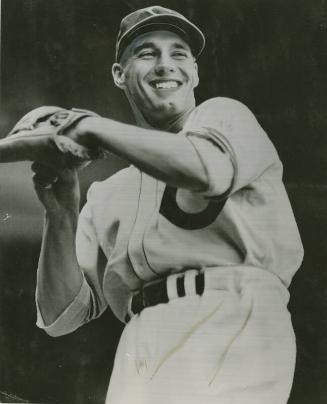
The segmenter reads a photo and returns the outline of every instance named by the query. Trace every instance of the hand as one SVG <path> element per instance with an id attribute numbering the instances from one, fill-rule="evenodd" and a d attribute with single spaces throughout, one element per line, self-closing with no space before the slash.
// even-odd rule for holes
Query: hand
<path id="1" fill-rule="evenodd" d="M 67 110 L 57 107 L 46 106 L 34 109 L 24 116 L 14 127 L 7 137 L 0 140 L 0 162 L 29 161 L 36 161 L 55 168 L 58 167 L 80 167 L 86 164 L 91 160 L 97 158 L 104 157 L 96 145 L 90 149 L 74 140 L 75 126 L 83 119 L 90 116 L 98 116 L 91 111 L 81 110 Z"/>
<path id="2" fill-rule="evenodd" d="M 55 169 L 43 164 L 36 162 L 34 162 L 31 167 L 34 172 L 33 180 L 35 189 L 38 197 L 49 215 L 62 215 L 66 213 L 73 214 L 77 216 L 79 212 L 80 190 L 76 168 L 61 168 Z"/>
<path id="3" fill-rule="evenodd" d="M 29 161 L 34 161 L 43 162 L 48 165 L 59 166 L 65 166 L 65 158 L 64 154 L 60 152 L 53 139 L 53 134 L 49 127 L 43 124 L 32 130 L 20 130 L 19 132 L 0 140 L 0 162 Z"/>

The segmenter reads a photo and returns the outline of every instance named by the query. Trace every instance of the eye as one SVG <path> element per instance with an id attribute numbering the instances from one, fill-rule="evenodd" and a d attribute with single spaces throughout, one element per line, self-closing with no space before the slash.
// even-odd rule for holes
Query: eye
<path id="1" fill-rule="evenodd" d="M 182 51 L 178 50 L 179 51 L 174 51 L 172 54 L 172 55 L 175 59 L 182 60 L 180 59 L 185 59 L 189 56 L 188 55 L 186 51 Z"/>
<path id="2" fill-rule="evenodd" d="M 149 59 L 154 57 L 155 55 L 155 51 L 153 50 L 145 50 L 141 51 L 138 55 L 139 58 L 144 59 Z"/>

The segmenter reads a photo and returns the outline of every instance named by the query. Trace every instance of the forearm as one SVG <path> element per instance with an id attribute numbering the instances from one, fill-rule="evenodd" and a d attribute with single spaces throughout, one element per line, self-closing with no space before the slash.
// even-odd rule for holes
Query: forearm
<path id="1" fill-rule="evenodd" d="M 75 240 L 78 212 L 61 213 L 56 214 L 46 215 L 42 244 L 37 277 L 37 298 L 43 319 L 46 325 L 51 324 L 65 309 L 74 299 L 78 293 L 82 285 L 83 277 L 77 261 L 75 250 Z"/>
<path id="2" fill-rule="evenodd" d="M 104 118 L 87 118 L 80 122 L 79 129 L 82 139 L 84 135 L 90 142 L 95 143 L 104 148 L 125 159 L 146 173 L 156 178 L 173 186 L 195 190 L 202 190 L 206 188 L 207 184 L 207 178 L 205 170 L 193 146 L 184 136 L 152 129 L 144 129 L 136 126 L 125 124 Z"/>

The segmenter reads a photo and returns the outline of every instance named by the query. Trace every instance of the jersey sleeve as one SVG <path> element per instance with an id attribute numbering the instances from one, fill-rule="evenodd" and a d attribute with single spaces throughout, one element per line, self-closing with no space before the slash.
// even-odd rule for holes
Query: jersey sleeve
<path id="1" fill-rule="evenodd" d="M 251 111 L 243 104 L 235 100 L 221 97 L 208 100 L 197 107 L 190 116 L 184 128 L 183 132 L 192 143 L 196 150 L 201 160 L 209 178 L 209 189 L 204 196 L 213 197 L 224 197 L 246 186 L 261 176 L 269 167 L 280 163 L 277 153 L 273 145 Z M 217 148 L 231 159 L 233 167 L 233 178 L 229 189 L 223 196 L 218 193 L 221 166 L 219 162 L 218 154 L 213 150 Z"/>
<path id="2" fill-rule="evenodd" d="M 45 330 L 49 335 L 54 337 L 64 335 L 73 332 L 82 325 L 100 316 L 107 307 L 107 304 L 103 294 L 101 285 L 105 267 L 105 258 L 98 243 L 95 231 L 92 223 L 91 212 L 87 203 L 82 210 L 79 219 L 76 237 L 76 252 L 78 261 L 83 274 L 83 282 L 79 292 L 70 304 L 59 316 L 52 324 L 46 325 L 43 319 L 37 300 L 36 299 L 37 315 L 37 326 Z"/>

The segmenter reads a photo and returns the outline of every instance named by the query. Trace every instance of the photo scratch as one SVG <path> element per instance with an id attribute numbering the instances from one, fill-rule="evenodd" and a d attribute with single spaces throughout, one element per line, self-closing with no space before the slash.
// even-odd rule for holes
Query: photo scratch
<path id="1" fill-rule="evenodd" d="M 11 218 L 11 215 L 8 213 L 0 213 L 0 220 L 2 221 L 6 221 Z"/>

